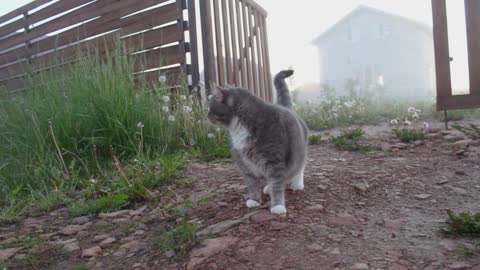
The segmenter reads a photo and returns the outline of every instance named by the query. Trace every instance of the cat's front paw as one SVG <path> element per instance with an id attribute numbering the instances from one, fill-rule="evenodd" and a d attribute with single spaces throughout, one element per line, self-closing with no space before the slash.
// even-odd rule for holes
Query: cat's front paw
<path id="1" fill-rule="evenodd" d="M 268 195 L 269 193 L 270 195 L 270 185 L 266 185 L 263 189 L 263 193 Z"/>
<path id="2" fill-rule="evenodd" d="M 254 200 L 249 199 L 249 200 L 246 201 L 246 206 L 249 208 L 255 208 L 260 206 L 262 205 L 258 202 Z"/>
<path id="3" fill-rule="evenodd" d="M 281 205 L 276 205 L 278 206 L 275 206 L 270 209 L 271 211 L 271 213 L 279 215 L 284 214 L 286 214 L 287 210 L 286 210 L 285 206 Z"/>
<path id="4" fill-rule="evenodd" d="M 299 191 L 304 190 L 304 186 L 303 182 L 296 182 L 298 183 L 294 183 L 290 184 L 290 189 L 294 191 Z"/>

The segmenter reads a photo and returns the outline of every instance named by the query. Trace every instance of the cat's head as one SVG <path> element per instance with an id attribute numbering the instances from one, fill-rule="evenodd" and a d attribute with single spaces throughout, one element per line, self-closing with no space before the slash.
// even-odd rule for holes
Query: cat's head
<path id="1" fill-rule="evenodd" d="M 235 96 L 232 88 L 223 88 L 219 86 L 215 86 L 212 95 L 209 99 L 209 109 L 207 117 L 208 121 L 212 124 L 216 126 L 227 127 L 229 126 L 234 116 L 234 108 L 233 108 Z"/>

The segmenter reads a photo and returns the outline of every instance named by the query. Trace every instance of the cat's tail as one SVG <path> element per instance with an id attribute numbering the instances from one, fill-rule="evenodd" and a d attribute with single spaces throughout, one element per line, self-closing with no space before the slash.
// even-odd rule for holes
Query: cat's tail
<path id="1" fill-rule="evenodd" d="M 285 79 L 293 75 L 295 71 L 291 70 L 283 70 L 276 75 L 274 79 L 274 84 L 276 88 L 277 92 L 277 104 L 288 108 L 292 108 L 292 101 L 287 84 L 286 85 Z"/>

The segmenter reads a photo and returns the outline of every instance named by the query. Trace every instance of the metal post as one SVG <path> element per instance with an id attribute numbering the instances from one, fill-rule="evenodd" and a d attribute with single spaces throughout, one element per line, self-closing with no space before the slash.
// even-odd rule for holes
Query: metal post
<path id="1" fill-rule="evenodd" d="M 445 125 L 445 129 L 448 130 L 449 130 L 448 121 L 448 114 L 447 110 L 444 110 L 444 115 Z"/>

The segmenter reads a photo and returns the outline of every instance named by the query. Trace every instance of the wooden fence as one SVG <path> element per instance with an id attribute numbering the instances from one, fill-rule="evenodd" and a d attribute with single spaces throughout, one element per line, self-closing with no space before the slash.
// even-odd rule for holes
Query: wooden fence
<path id="1" fill-rule="evenodd" d="M 203 47 L 205 83 L 207 90 L 211 89 L 212 83 L 236 85 L 247 88 L 266 100 L 272 101 L 270 71 L 266 30 L 266 11 L 251 0 L 37 0 L 0 17 L 0 87 L 12 92 L 24 89 L 26 75 L 75 62 L 79 51 L 85 52 L 94 46 L 98 52 L 103 53 L 115 46 L 115 41 L 120 40 L 130 54 L 145 61 L 142 65 L 135 65 L 135 74 L 144 74 L 148 80 L 156 80 L 164 73 L 170 81 L 187 76 L 191 87 L 196 87 L 200 81 L 199 44 Z M 200 14 L 202 36 L 197 38 L 197 19 Z"/>
<path id="2" fill-rule="evenodd" d="M 222 86 L 229 85 L 239 86 L 249 89 L 264 100 L 272 101 L 272 88 L 266 22 L 267 12 L 252 0 L 205 0 L 200 2 L 200 7 L 205 74 L 205 86 L 210 90 L 213 82 Z"/>
<path id="3" fill-rule="evenodd" d="M 456 61 L 450 56 L 449 46 L 447 9 L 446 0 L 432 0 L 433 27 L 435 48 L 436 68 L 437 94 L 437 110 L 450 110 L 476 108 L 480 108 L 480 1 L 476 0 L 465 0 L 465 9 L 467 30 L 468 58 L 469 70 L 470 90 L 469 94 L 463 95 L 452 95 L 452 89 L 450 63 L 451 60 Z"/>

